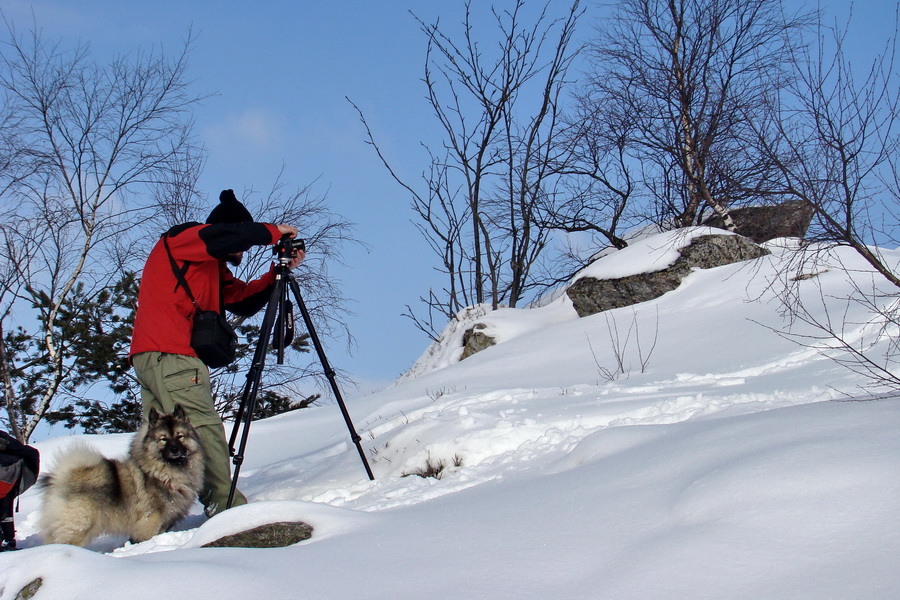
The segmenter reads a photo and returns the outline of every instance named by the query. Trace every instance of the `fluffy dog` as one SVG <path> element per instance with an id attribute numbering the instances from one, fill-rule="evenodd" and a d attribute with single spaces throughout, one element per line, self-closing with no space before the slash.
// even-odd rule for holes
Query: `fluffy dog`
<path id="1" fill-rule="evenodd" d="M 102 534 L 128 535 L 133 542 L 144 541 L 170 528 L 188 513 L 203 484 L 203 451 L 198 435 L 179 404 L 171 415 L 160 415 L 152 408 L 148 420 L 132 440 L 128 457 L 123 460 L 108 459 L 89 446 L 81 444 L 74 445 L 61 457 L 52 473 L 42 478 L 41 484 L 44 494 L 39 526 L 45 543 L 66 543 L 84 547 Z"/>

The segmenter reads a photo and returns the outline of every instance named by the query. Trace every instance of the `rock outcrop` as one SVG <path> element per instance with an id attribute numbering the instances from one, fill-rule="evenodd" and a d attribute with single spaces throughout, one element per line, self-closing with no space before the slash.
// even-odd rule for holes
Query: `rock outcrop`
<path id="1" fill-rule="evenodd" d="M 683 279 L 695 268 L 706 269 L 761 257 L 770 253 L 752 241 L 738 235 L 712 235 L 697 236 L 686 246 L 680 250 L 680 257 L 670 266 L 659 271 L 603 280 L 589 277 L 580 278 L 566 291 L 576 310 L 581 317 L 654 299 L 678 287 Z"/>

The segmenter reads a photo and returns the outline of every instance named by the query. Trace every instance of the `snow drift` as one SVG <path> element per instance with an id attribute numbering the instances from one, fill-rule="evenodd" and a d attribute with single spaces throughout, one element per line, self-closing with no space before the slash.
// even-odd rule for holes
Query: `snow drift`
<path id="1" fill-rule="evenodd" d="M 900 404 L 891 398 L 867 402 L 872 382 L 830 359 L 828 341 L 800 344 L 779 333 L 810 334 L 782 311 L 782 282 L 790 282 L 814 316 L 836 315 L 841 333 L 879 356 L 889 352 L 888 340 L 876 341 L 872 314 L 847 299 L 856 287 L 878 291 L 880 281 L 850 252 L 842 249 L 811 262 L 798 260 L 799 247 L 788 239 L 768 244 L 773 254 L 756 260 L 692 273 L 678 289 L 650 302 L 579 319 L 564 295 L 539 308 L 478 314 L 499 344 L 460 362 L 456 335 L 463 323 L 455 322 L 406 377 L 379 393 L 347 400 L 377 480 L 369 482 L 335 405 L 312 408 L 254 423 L 240 485 L 252 503 L 204 520 L 199 505 L 179 529 L 138 545 L 102 538 L 90 550 L 43 544 L 34 528 L 40 505 L 38 492 L 26 492 L 16 519 L 24 551 L 0 554 L 0 600 L 12 599 L 29 582 L 42 577 L 38 598 L 275 597 L 346 598 L 888 598 L 900 595 L 898 496 L 900 492 Z M 199 547 L 217 537 L 277 520 L 303 520 L 316 528 L 311 540 L 282 549 L 211 549 Z M 646 240 L 656 251 L 618 255 L 614 272 L 636 272 L 671 255 L 664 236 Z M 111 456 L 123 452 L 129 436 L 84 436 Z M 38 444 L 47 462 L 72 439 L 57 438 Z M 439 479 L 415 476 L 428 462 L 444 464 Z M 878 302 L 891 303 L 895 291 L 885 288 Z"/>

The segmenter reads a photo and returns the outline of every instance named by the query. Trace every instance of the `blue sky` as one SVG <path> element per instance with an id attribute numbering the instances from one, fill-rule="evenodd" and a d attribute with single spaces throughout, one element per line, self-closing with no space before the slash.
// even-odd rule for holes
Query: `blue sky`
<path id="1" fill-rule="evenodd" d="M 429 340 L 400 314 L 430 287 L 444 283 L 434 271 L 430 250 L 412 224 L 408 196 L 388 175 L 368 145 L 356 112 L 344 97 L 349 97 L 363 109 L 378 139 L 396 169 L 413 182 L 428 163 L 420 142 L 438 133 L 421 85 L 425 40 L 409 10 L 429 22 L 440 15 L 443 24 L 460 21 L 463 1 L 430 0 L 226 1 L 191 0 L 132 2 L 117 0 L 3 0 L 2 12 L 22 30 L 30 26 L 32 12 L 46 35 L 70 44 L 89 41 L 97 58 L 156 45 L 174 53 L 192 27 L 197 39 L 189 58 L 189 72 L 197 93 L 213 93 L 196 112 L 198 138 L 206 145 L 209 158 L 200 184 L 213 200 L 221 189 L 266 191 L 284 166 L 283 181 L 293 188 L 317 181 L 313 190 L 327 194 L 331 209 L 356 224 L 355 234 L 369 249 L 348 248 L 346 266 L 333 269 L 355 314 L 348 322 L 358 344 L 349 355 L 340 340 L 327 340 L 329 358 L 337 369 L 347 371 L 363 383 L 363 390 L 387 384 L 407 369 L 426 347 Z M 893 21 L 895 2 L 869 0 L 856 7 L 853 39 L 864 51 L 880 49 Z M 588 35 L 599 10 L 590 2 L 591 15 L 582 22 L 581 35 Z M 847 1 L 822 6 L 831 14 L 846 14 Z M 562 11 L 568 3 L 554 0 L 553 6 Z M 535 0 L 526 3 L 534 9 L 544 4 Z"/>

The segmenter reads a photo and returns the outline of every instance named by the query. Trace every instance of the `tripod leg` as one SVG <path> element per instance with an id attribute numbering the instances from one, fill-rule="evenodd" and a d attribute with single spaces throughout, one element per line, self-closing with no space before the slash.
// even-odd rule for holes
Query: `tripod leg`
<path id="1" fill-rule="evenodd" d="M 334 395 L 358 452 L 370 481 L 375 479 L 361 445 L 361 437 L 356 432 L 336 381 L 335 372 L 330 365 L 326 356 L 324 350 L 315 330 L 309 313 L 301 295 L 299 285 L 289 272 L 286 277 L 288 283 L 303 317 L 307 331 L 312 341 Z"/>
<path id="2" fill-rule="evenodd" d="M 236 416 L 230 440 L 230 449 L 233 456 L 234 471 L 232 477 L 232 481 L 226 508 L 231 508 L 235 494 L 248 439 L 250 426 L 255 408 L 266 356 L 267 348 L 276 319 L 276 312 L 285 292 L 285 280 L 283 274 L 277 274 L 275 286 L 268 302 L 252 364 L 247 376 L 247 380 Z M 235 443 L 243 420 L 243 430 L 238 448 L 235 451 Z"/>
<path id="3" fill-rule="evenodd" d="M 235 414 L 234 424 L 229 441 L 229 448 L 232 456 L 235 456 L 235 445 L 239 429 L 240 429 L 251 394 L 255 394 L 258 389 L 266 357 L 266 349 L 275 329 L 282 319 L 280 308 L 286 298 L 287 288 L 284 282 L 283 274 L 279 273 L 276 277 L 276 283 L 270 296 L 261 328 L 259 338 L 238 409 Z M 283 349 L 279 356 L 279 364 L 281 364 Z"/>

